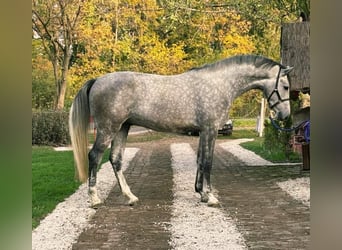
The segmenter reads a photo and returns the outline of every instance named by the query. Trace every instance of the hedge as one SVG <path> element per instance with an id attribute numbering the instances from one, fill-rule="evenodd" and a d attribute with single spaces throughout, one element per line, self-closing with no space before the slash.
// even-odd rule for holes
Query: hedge
<path id="1" fill-rule="evenodd" d="M 32 112 L 32 145 L 41 145 L 58 146 L 62 146 L 69 145 L 70 141 L 68 123 L 68 112 L 62 111 L 43 111 L 39 112 Z"/>

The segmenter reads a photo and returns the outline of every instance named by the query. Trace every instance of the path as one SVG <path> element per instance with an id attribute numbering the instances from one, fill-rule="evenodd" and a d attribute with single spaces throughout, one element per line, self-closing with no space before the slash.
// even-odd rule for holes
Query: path
<path id="1" fill-rule="evenodd" d="M 220 206 L 211 208 L 201 202 L 198 194 L 194 192 L 194 182 L 196 170 L 196 153 L 198 137 L 179 136 L 146 143 L 128 143 L 123 166 L 127 180 L 133 192 L 141 199 L 135 207 L 128 206 L 117 185 L 109 163 L 105 164 L 99 172 L 99 190 L 102 197 L 108 197 L 103 204 L 96 210 L 89 208 L 86 185 L 82 185 L 78 191 L 57 206 L 55 210 L 42 221 L 40 225 L 32 233 L 32 249 L 41 249 L 176 249 L 180 250 L 191 249 L 197 250 L 220 249 L 308 249 L 309 241 L 309 218 L 310 212 L 308 194 L 302 201 L 297 201 L 279 187 L 283 185 L 287 186 L 301 177 L 308 177 L 310 173 L 301 173 L 299 165 L 286 165 L 278 166 L 265 161 L 236 145 L 237 140 L 218 140 L 216 145 L 212 175 L 213 189 L 220 202 Z M 300 178 L 305 179 L 306 187 L 310 178 Z"/>
<path id="2" fill-rule="evenodd" d="M 176 235 L 172 234 L 175 197 L 172 192 L 174 188 L 173 178 L 172 159 L 170 144 L 188 143 L 195 152 L 197 148 L 197 139 L 193 137 L 176 137 L 178 138 L 145 143 L 133 143 L 126 146 L 140 148 L 126 172 L 127 181 L 133 192 L 139 197 L 140 202 L 137 206 L 131 207 L 126 205 L 126 201 L 121 195 L 117 185 L 110 193 L 103 206 L 99 207 L 90 222 L 90 226 L 82 232 L 77 242 L 73 245 L 71 249 L 170 249 L 172 244 L 178 249 L 189 249 L 189 245 L 182 248 L 180 243 L 171 243 L 188 235 Z M 214 164 L 212 175 L 212 182 L 221 202 L 220 207 L 212 211 L 212 217 L 222 213 L 227 223 L 235 222 L 238 233 L 242 235 L 241 249 L 246 246 L 250 249 L 308 249 L 310 228 L 309 223 L 310 208 L 292 198 L 278 187 L 277 182 L 289 179 L 303 177 L 299 166 L 257 166 L 249 167 L 221 147 L 218 141 L 216 146 Z M 193 206 L 198 208 L 198 218 L 201 214 L 203 203 L 198 202 L 199 197 L 194 194 Z M 198 242 L 204 242 L 202 238 L 207 236 L 207 232 L 198 232 Z M 189 233 L 193 239 L 198 228 L 188 228 Z M 194 220 L 188 214 L 183 219 Z M 202 223 L 210 223 L 210 217 Z M 198 245 L 192 249 L 201 249 Z M 205 245 L 203 249 L 210 249 Z M 230 249 L 217 247 L 216 249 Z"/>

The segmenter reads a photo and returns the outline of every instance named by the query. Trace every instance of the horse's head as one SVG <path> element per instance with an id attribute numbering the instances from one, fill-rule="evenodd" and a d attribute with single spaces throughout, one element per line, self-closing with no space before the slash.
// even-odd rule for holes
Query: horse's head
<path id="1" fill-rule="evenodd" d="M 275 118 L 281 120 L 286 119 L 290 114 L 290 84 L 289 80 L 288 75 L 293 68 L 294 67 L 286 67 L 280 66 L 278 70 L 266 85 L 264 91 L 266 97 L 270 108 L 272 110 L 275 112 Z"/>

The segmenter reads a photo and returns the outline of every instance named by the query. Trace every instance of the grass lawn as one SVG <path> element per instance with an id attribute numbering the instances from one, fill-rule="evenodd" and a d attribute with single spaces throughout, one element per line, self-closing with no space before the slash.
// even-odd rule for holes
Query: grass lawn
<path id="1" fill-rule="evenodd" d="M 32 149 L 32 229 L 39 225 L 39 221 L 52 211 L 58 203 L 63 201 L 67 197 L 74 193 L 81 183 L 75 180 L 74 175 L 75 177 L 74 163 L 72 151 L 56 151 L 51 147 L 41 147 L 33 146 Z M 108 161 L 108 151 L 104 157 L 104 161 Z"/>
<path id="2" fill-rule="evenodd" d="M 275 148 L 271 151 L 266 149 L 263 145 L 264 139 L 263 137 L 258 137 L 258 133 L 253 129 L 247 129 L 253 126 L 255 129 L 256 123 L 256 119 L 243 119 L 238 118 L 233 120 L 234 127 L 232 135 L 228 136 L 224 136 L 220 135 L 218 136 L 218 140 L 223 139 L 230 139 L 249 138 L 253 138 L 254 141 L 247 142 L 239 144 L 244 148 L 250 150 L 254 152 L 263 158 L 270 161 L 275 163 L 278 162 L 302 162 L 301 155 L 297 153 L 291 152 L 287 154 L 282 150 L 278 150 Z"/>
<path id="3" fill-rule="evenodd" d="M 234 128 L 252 128 L 254 129 L 256 127 L 257 119 L 255 118 L 234 118 L 232 119 Z"/>
<path id="4" fill-rule="evenodd" d="M 73 156 L 71 151 L 55 152 L 52 147 L 37 147 L 33 146 L 32 149 L 32 228 L 36 227 L 41 219 L 54 209 L 56 205 L 74 192 L 79 187 L 80 183 L 74 179 L 75 173 L 73 163 Z"/>
<path id="5" fill-rule="evenodd" d="M 280 162 L 288 162 L 292 163 L 297 162 L 302 162 L 301 155 L 297 153 L 291 152 L 287 154 L 282 150 L 277 150 L 275 149 L 271 151 L 266 149 L 263 145 L 264 138 L 257 137 L 253 139 L 255 140 L 254 141 L 241 143 L 240 145 L 244 148 L 250 150 L 254 152 L 263 158 L 270 161 L 275 163 Z"/>

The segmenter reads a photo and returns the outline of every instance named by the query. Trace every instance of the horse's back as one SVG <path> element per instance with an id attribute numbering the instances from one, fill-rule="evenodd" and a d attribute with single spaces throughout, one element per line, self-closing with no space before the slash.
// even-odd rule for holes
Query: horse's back
<path id="1" fill-rule="evenodd" d="M 187 127 L 197 126 L 196 121 L 196 116 L 195 93 L 190 81 L 186 76 L 182 75 L 167 76 L 132 72 L 117 72 L 107 74 L 97 79 L 90 94 L 90 101 L 91 111 L 95 120 L 101 120 L 110 119 L 112 122 L 120 124 L 125 121 L 128 121 L 132 124 L 148 127 L 157 130 L 178 130 Z"/>

